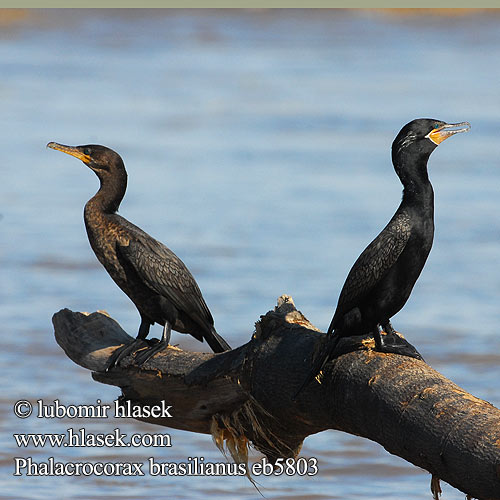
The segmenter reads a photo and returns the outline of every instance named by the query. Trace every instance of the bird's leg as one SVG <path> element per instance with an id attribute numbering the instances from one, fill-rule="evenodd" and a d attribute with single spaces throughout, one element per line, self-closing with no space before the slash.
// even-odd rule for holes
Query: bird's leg
<path id="1" fill-rule="evenodd" d="M 171 336 L 171 326 L 169 321 L 165 321 L 165 322 L 162 335 L 161 342 L 166 345 L 169 345 L 170 340 Z"/>
<path id="2" fill-rule="evenodd" d="M 382 325 L 378 324 L 372 331 L 374 338 L 376 351 L 388 353 L 393 353 L 418 359 L 423 360 L 423 358 L 414 346 L 413 346 L 402 337 L 396 333 L 389 321 L 383 325 L 385 332 L 388 335 L 381 336 L 381 331 L 383 330 Z"/>
<path id="3" fill-rule="evenodd" d="M 375 343 L 376 350 L 382 352 L 385 350 L 383 349 L 384 343 L 381 334 L 382 328 L 380 324 L 377 324 L 373 330 L 373 335 Z"/>
<path id="4" fill-rule="evenodd" d="M 140 366 L 157 353 L 162 350 L 169 345 L 169 343 L 171 336 L 171 327 L 170 322 L 166 319 L 164 326 L 162 336 L 160 341 L 153 346 L 149 346 L 146 350 L 136 356 L 135 363 Z"/>
<path id="5" fill-rule="evenodd" d="M 391 320 L 386 320 L 388 321 L 382 324 L 383 331 L 390 335 L 394 335 L 397 334 L 390 321 Z"/>
<path id="6" fill-rule="evenodd" d="M 126 344 L 119 348 L 114 351 L 109 360 L 105 371 L 108 371 L 119 364 L 119 362 L 143 344 L 149 332 L 151 323 L 145 318 L 141 317 L 141 322 L 137 336 L 130 344 Z"/>

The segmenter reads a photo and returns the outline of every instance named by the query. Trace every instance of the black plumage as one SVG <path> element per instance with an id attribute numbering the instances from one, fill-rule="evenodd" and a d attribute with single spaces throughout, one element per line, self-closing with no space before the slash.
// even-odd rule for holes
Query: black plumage
<path id="1" fill-rule="evenodd" d="M 140 314 L 141 320 L 138 334 L 135 342 L 116 351 L 110 363 L 110 367 L 135 349 L 142 339 L 147 337 L 151 324 L 158 323 L 164 326 L 162 340 L 138 358 L 138 362 L 142 363 L 169 343 L 171 328 L 182 333 L 188 333 L 200 341 L 206 340 L 214 352 L 229 350 L 231 346 L 215 331 L 213 318 L 194 278 L 182 261 L 167 247 L 127 220 L 116 213 L 125 194 L 127 183 L 127 174 L 121 157 L 111 149 L 100 145 L 88 145 L 72 147 L 51 142 L 47 146 L 74 156 L 82 161 L 95 172 L 100 181 L 100 190 L 85 204 L 84 219 L 90 244 L 98 259 L 115 282 L 135 304 Z"/>
<path id="2" fill-rule="evenodd" d="M 382 231 L 361 254 L 350 271 L 340 294 L 337 307 L 327 332 L 327 340 L 314 360 L 311 372 L 299 391 L 319 373 L 329 359 L 334 358 L 339 338 L 373 332 L 377 351 L 398 352 L 398 346 L 385 344 L 380 334 L 381 328 L 390 335 L 395 333 L 389 320 L 405 305 L 423 268 L 432 246 L 434 231 L 434 198 L 433 189 L 428 177 L 427 164 L 429 157 L 438 144 L 455 133 L 467 131 L 471 126 L 467 123 L 449 124 L 435 119 L 416 119 L 405 125 L 394 140 L 392 147 L 392 159 L 395 170 L 404 187 L 402 201 L 393 217 Z"/>

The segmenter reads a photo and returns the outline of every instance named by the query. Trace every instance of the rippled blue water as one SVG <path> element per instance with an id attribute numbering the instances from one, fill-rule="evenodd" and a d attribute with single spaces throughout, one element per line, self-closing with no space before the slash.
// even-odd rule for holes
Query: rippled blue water
<path id="1" fill-rule="evenodd" d="M 500 94 L 500 18 L 494 14 L 459 17 L 395 17 L 386 13 L 357 11 L 204 11 L 32 11 L 20 24 L 4 25 L 0 31 L 0 96 L 3 138 L 0 191 L 1 268 L 0 313 L 4 389 L 0 399 L 0 498 L 66 498 L 261 498 L 246 478 L 13 478 L 12 457 L 32 455 L 36 459 L 142 461 L 153 452 L 147 449 L 17 449 L 11 435 L 16 432 L 64 432 L 68 426 L 109 433 L 117 424 L 115 420 L 55 421 L 31 418 L 21 421 L 12 415 L 12 403 L 20 398 L 80 404 L 114 400 L 117 389 L 92 382 L 88 372 L 74 365 L 54 342 L 50 316 L 63 307 L 79 310 L 105 309 L 134 336 L 139 314 L 99 265 L 89 247 L 82 221 L 83 205 L 98 188 L 97 178 L 79 161 L 44 148 L 49 140 L 70 144 L 101 143 L 120 151 L 129 172 L 129 187 L 120 212 L 173 249 L 193 271 L 216 320 L 217 329 L 235 346 L 247 341 L 259 316 L 273 307 L 278 296 L 287 292 L 310 320 L 323 330 L 329 325 L 344 278 L 358 254 L 386 223 L 399 203 L 401 187 L 390 163 L 390 144 L 401 126 L 413 118 L 427 116 L 452 122 L 469 120 L 473 130 L 447 141 L 432 155 L 429 168 L 436 195 L 436 238 L 429 260 L 409 302 L 393 322 L 416 345 L 430 364 L 479 397 L 499 405 L 500 241 Z M 313 478 L 275 478 L 258 480 L 266 498 L 428 499 L 429 475 L 366 440 L 332 431 L 307 438 L 302 454 L 319 458 L 320 474 Z M 171 430 L 173 448 L 153 451 L 158 460 L 185 461 L 188 456 L 204 456 L 207 461 L 224 461 L 207 436 Z M 134 421 L 119 424 L 124 432 L 159 432 L 159 428 Z M 174 342 L 198 351 L 201 345 L 174 332 Z M 461 493 L 445 485 L 445 500 L 464 498 Z"/>

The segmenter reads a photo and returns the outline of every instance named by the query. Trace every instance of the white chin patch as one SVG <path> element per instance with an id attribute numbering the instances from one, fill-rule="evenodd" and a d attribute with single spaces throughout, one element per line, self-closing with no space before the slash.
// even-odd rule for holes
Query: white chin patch
<path id="1" fill-rule="evenodd" d="M 424 137 L 428 139 L 432 142 L 437 145 L 439 145 L 439 142 L 437 142 L 434 140 L 433 140 L 431 136 L 432 132 L 432 131 Z"/>

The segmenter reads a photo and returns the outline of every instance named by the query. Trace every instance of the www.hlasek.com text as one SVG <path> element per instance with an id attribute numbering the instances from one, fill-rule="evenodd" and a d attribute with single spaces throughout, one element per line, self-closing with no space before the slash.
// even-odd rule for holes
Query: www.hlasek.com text
<path id="1" fill-rule="evenodd" d="M 27 448 L 31 446 L 38 448 L 42 448 L 47 446 L 59 448 L 64 447 L 74 448 L 85 447 L 111 447 L 115 448 L 122 447 L 172 447 L 172 442 L 170 434 L 164 433 L 134 433 L 129 436 L 118 428 L 109 433 L 90 433 L 84 428 L 76 429 L 68 428 L 65 433 L 47 433 L 43 434 L 31 433 L 12 434 L 16 443 L 19 448 Z"/>

